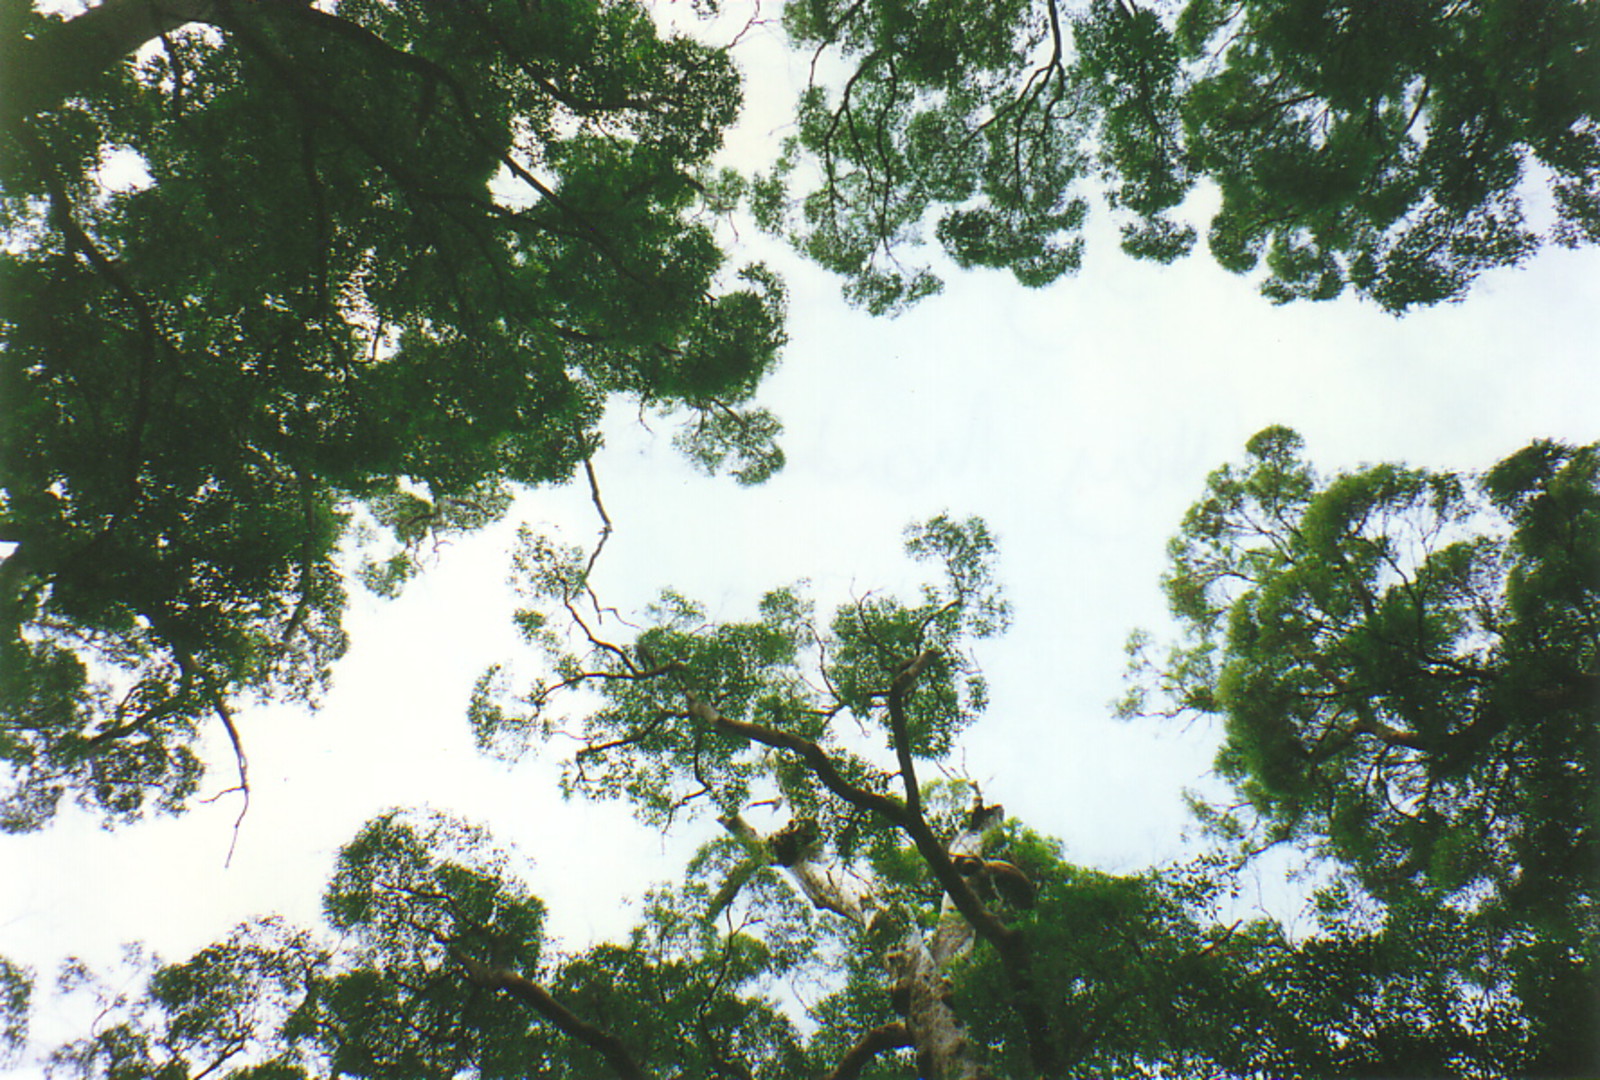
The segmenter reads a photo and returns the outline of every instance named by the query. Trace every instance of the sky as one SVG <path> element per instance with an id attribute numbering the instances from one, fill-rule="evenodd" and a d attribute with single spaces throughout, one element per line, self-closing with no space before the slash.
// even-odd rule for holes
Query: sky
<path id="1" fill-rule="evenodd" d="M 1029 292 L 1001 273 L 956 273 L 941 294 L 897 319 L 872 318 L 843 304 L 835 281 L 744 226 L 735 256 L 767 259 L 791 287 L 790 346 L 760 398 L 785 421 L 788 468 L 758 489 L 700 475 L 670 448 L 672 425 L 614 409 L 595 468 L 614 531 L 595 582 L 607 604 L 635 610 L 668 585 L 707 604 L 713 619 L 750 617 L 763 590 L 805 578 L 822 604 L 874 588 L 912 589 L 922 576 L 900 551 L 902 528 L 940 511 L 981 515 L 1000 539 L 1000 572 L 1016 611 L 1011 631 L 977 650 L 993 692 L 988 716 L 965 740 L 956 762 L 990 800 L 1063 843 L 1068 860 L 1126 872 L 1178 857 L 1185 849 L 1184 787 L 1203 786 L 1216 734 L 1202 725 L 1116 722 L 1109 703 L 1122 692 L 1123 644 L 1132 628 L 1167 629 L 1160 584 L 1166 543 L 1213 468 L 1240 458 L 1246 438 L 1271 423 L 1297 428 L 1323 474 L 1381 460 L 1476 472 L 1540 436 L 1584 443 L 1600 437 L 1600 252 L 1547 251 L 1521 268 L 1483 277 L 1465 301 L 1395 318 L 1353 300 L 1276 308 L 1201 254 L 1168 268 L 1128 261 L 1101 222 L 1078 276 Z M 690 845 L 712 834 L 706 821 L 665 839 L 634 824 L 622 806 L 562 802 L 548 756 L 508 768 L 475 755 L 464 711 L 473 681 L 489 664 L 526 655 L 509 626 L 508 552 L 517 523 L 550 530 L 569 543 L 592 543 L 600 524 L 583 483 L 525 494 L 503 525 L 450 544 L 396 602 L 352 592 L 352 646 L 321 709 L 250 707 L 239 718 L 251 765 L 252 801 L 228 861 L 239 804 L 231 795 L 180 816 L 108 832 L 72 811 L 43 833 L 0 839 L 0 953 L 36 969 L 42 993 L 67 953 L 109 964 L 123 942 L 141 940 L 175 961 L 267 911 L 311 924 L 335 853 L 369 817 L 389 807 L 429 805 L 483 823 L 521 855 L 530 885 L 550 906 L 549 930 L 569 949 L 627 933 L 646 885 L 675 878 Z M 757 31 L 748 36 L 753 105 L 729 161 L 752 165 L 781 133 L 788 94 L 802 74 Z M 45 995 L 34 1025 L 43 1044 L 83 1034 L 92 1014 Z M 233 784 L 226 744 L 213 740 L 211 791 Z"/>

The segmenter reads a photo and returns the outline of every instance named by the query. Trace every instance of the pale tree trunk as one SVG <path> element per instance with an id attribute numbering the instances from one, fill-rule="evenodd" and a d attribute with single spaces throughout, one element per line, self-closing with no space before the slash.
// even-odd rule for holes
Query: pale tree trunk
<path id="1" fill-rule="evenodd" d="M 908 927 L 899 946 L 889 951 L 886 959 L 895 1005 L 904 1017 L 916 1055 L 919 1076 L 929 1080 L 994 1080 L 982 1063 L 981 1048 L 968 1037 L 963 1023 L 951 1007 L 949 985 L 943 966 L 973 944 L 974 930 L 946 898 L 938 927 L 928 936 L 916 928 L 914 921 L 886 907 L 871 890 L 854 878 L 845 878 L 808 856 L 782 868 L 815 907 L 842 915 L 864 930 L 881 920 L 897 921 Z M 983 829 L 1001 816 L 999 806 L 973 813 L 968 828 L 948 845 L 952 854 L 977 854 Z M 757 832 L 739 817 L 721 819 L 729 831 L 752 848 L 763 843 Z"/>

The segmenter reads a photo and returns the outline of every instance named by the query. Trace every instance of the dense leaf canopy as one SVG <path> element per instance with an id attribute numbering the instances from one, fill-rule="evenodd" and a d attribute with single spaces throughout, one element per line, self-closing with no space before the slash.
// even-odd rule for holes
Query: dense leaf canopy
<path id="1" fill-rule="evenodd" d="M 738 79 L 725 53 L 659 34 L 641 7 L 577 0 L 526 15 L 512 3 L 341 3 L 334 15 L 304 3 L 159 5 L 113 0 L 64 22 L 13 1 L 5 4 L 4 253 L 0 537 L 11 546 L 0 574 L 0 754 L 16 780 L 0 818 L 6 829 L 37 827 L 67 789 L 116 819 L 183 804 L 200 772 L 189 744 L 202 716 L 227 716 L 238 692 L 310 698 L 344 647 L 338 545 L 352 516 L 364 516 L 393 538 L 362 573 L 369 585 L 392 592 L 437 537 L 498 518 L 513 486 L 565 479 L 594 450 L 600 409 L 612 394 L 702 414 L 681 440 L 692 454 L 758 479 L 777 464 L 772 418 L 742 408 L 782 342 L 782 287 L 759 266 L 724 280 L 724 257 L 698 213 L 699 172 L 740 104 Z"/>
<path id="2" fill-rule="evenodd" d="M 940 288 L 925 236 L 956 266 L 996 268 L 1041 287 L 1079 268 L 1090 210 L 1111 213 L 1129 255 L 1168 263 L 1199 241 L 1276 303 L 1356 292 L 1390 312 L 1462 297 L 1477 276 L 1552 243 L 1600 241 L 1600 8 L 1577 0 L 1353 3 L 1087 0 L 788 0 L 781 27 L 813 72 L 778 160 L 751 178 L 712 166 L 742 99 L 731 50 L 663 32 L 638 0 L 110 0 L 66 18 L 0 0 L 0 829 L 38 829 L 70 798 L 112 824 L 184 807 L 201 782 L 200 726 L 219 724 L 249 791 L 235 709 L 246 700 L 316 701 L 342 651 L 348 581 L 394 595 L 443 538 L 497 521 L 521 487 L 569 480 L 597 449 L 602 410 L 617 397 L 685 419 L 673 441 L 701 466 L 759 483 L 781 465 L 777 419 L 751 403 L 784 342 L 784 287 L 765 266 L 731 266 L 711 222 L 740 204 L 833 273 L 869 311 L 894 312 Z M 524 531 L 514 569 L 536 675 L 495 667 L 479 681 L 468 717 L 481 750 L 511 760 L 545 744 L 578 746 L 564 762 L 567 793 L 622 801 L 663 833 L 698 818 L 722 830 L 648 903 L 630 939 L 571 952 L 546 936 L 544 904 L 486 830 L 441 813 L 393 811 L 373 819 L 338 854 L 319 930 L 264 917 L 178 964 L 131 950 L 137 993 L 68 961 L 63 987 L 100 998 L 101 1021 L 50 1058 L 55 1074 L 113 1078 L 802 1077 L 1581 1077 L 1600 1071 L 1600 447 L 1536 442 L 1478 476 L 1383 464 L 1323 478 L 1290 430 L 1271 428 L 1212 478 L 1173 542 L 1166 590 L 1186 636 L 1163 654 L 1142 637 L 1127 711 L 1216 718 L 1227 803 L 1194 802 L 1212 845 L 1191 863 L 1113 875 L 1075 864 L 961 776 L 961 739 L 988 705 L 977 650 L 1009 621 L 986 525 L 941 515 L 907 530 L 907 553 L 938 571 L 914 596 L 868 591 L 824 612 L 800 585 L 772 590 L 748 620 L 721 620 L 676 591 L 625 621 L 594 594 L 595 556 Z M 1239 917 L 1230 893 L 1253 860 L 1281 847 L 1305 864 L 1314 926 Z M 32 974 L 0 958 L 0 1054 L 24 1045 Z"/>
<path id="3" fill-rule="evenodd" d="M 1166 708 L 1221 715 L 1228 733 L 1216 764 L 1245 800 L 1237 809 L 1208 811 L 1214 828 L 1247 849 L 1293 840 L 1325 861 L 1332 882 L 1322 898 L 1329 915 L 1353 925 L 1375 920 L 1384 952 L 1373 957 L 1424 978 L 1430 970 L 1450 972 L 1465 985 L 1433 987 L 1450 1016 L 1477 1013 L 1497 1037 L 1526 1026 L 1525 1042 L 1498 1048 L 1503 1066 L 1533 1075 L 1579 1074 L 1600 1059 L 1593 1017 L 1600 993 L 1600 448 L 1536 442 L 1478 477 L 1382 465 L 1322 480 L 1301 457 L 1295 433 L 1275 427 L 1252 439 L 1246 465 L 1218 470 L 1175 541 L 1167 590 L 1191 639 L 1155 665 Z"/>
<path id="4" fill-rule="evenodd" d="M 0 754 L 13 778 L 0 826 L 37 828 L 68 792 L 115 820 L 181 807 L 197 786 L 196 726 L 213 717 L 237 740 L 230 713 L 241 693 L 312 700 L 344 644 L 338 549 L 354 519 L 385 533 L 358 576 L 393 594 L 439 537 L 497 519 L 516 486 L 565 479 L 594 450 L 600 410 L 616 394 L 691 414 L 677 441 L 700 464 L 758 482 L 780 465 L 777 419 L 747 403 L 782 343 L 782 286 L 759 265 L 731 274 L 707 222 L 747 194 L 756 217 L 847 280 L 847 293 L 873 311 L 894 311 L 939 287 L 916 251 L 929 230 L 956 265 L 1003 268 L 1036 287 L 1078 268 L 1090 204 L 1108 203 L 1134 256 L 1171 261 L 1195 242 L 1183 203 L 1202 179 L 1221 191 L 1208 236 L 1216 259 L 1236 272 L 1266 261 L 1269 298 L 1332 297 L 1349 284 L 1392 311 L 1460 296 L 1481 269 L 1518 262 L 1547 238 L 1576 245 L 1600 236 L 1600 147 L 1594 113 L 1600 14 L 1576 0 L 1362 8 L 1295 3 L 1086 4 L 791 0 L 782 19 L 790 43 L 812 54 L 813 84 L 797 104 L 796 133 L 772 169 L 750 182 L 709 166 L 741 98 L 729 50 L 662 35 L 637 3 L 349 3 L 110 0 L 66 20 L 12 0 L 0 5 L 0 209 L 4 225 L 0 540 L 10 546 L 0 577 Z M 1556 221 L 1541 235 L 1522 208 L 1544 186 Z"/>
<path id="5" fill-rule="evenodd" d="M 1080 267 L 1085 213 L 1100 198 L 1118 222 L 1125 252 L 1166 263 L 1190 251 L 1198 235 L 1182 205 L 1201 180 L 1214 185 L 1222 198 L 1207 227 L 1210 251 L 1223 268 L 1244 273 L 1266 262 L 1261 291 L 1274 302 L 1335 297 L 1348 287 L 1391 311 L 1460 298 L 1482 270 L 1516 264 L 1547 240 L 1572 246 L 1600 241 L 1600 13 L 1582 0 L 1414 0 L 1376 5 L 1315 0 L 1198 0 L 968 3 L 961 0 L 791 0 L 784 21 L 797 46 L 814 52 L 812 89 L 801 103 L 798 134 L 777 173 L 755 192 L 772 225 L 790 230 L 812 258 L 849 277 L 848 296 L 876 311 L 894 310 L 939 288 L 922 246 L 929 231 L 954 264 L 1009 269 L 1023 285 L 1042 286 Z M 787 218 L 778 180 L 788 169 L 806 195 Z M 1553 201 L 1554 223 L 1533 223 L 1527 206 Z"/>

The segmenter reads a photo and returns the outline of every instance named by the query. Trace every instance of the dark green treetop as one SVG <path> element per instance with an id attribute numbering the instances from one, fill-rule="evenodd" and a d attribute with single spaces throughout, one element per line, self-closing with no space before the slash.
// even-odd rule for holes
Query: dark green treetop
<path id="1" fill-rule="evenodd" d="M 1162 709 L 1220 715 L 1226 732 L 1216 767 L 1241 796 L 1238 807 L 1205 811 L 1216 831 L 1248 850 L 1288 841 L 1312 851 L 1330 875 L 1319 902 L 1347 926 L 1376 919 L 1382 946 L 1373 959 L 1419 970 L 1446 964 L 1499 1016 L 1499 1033 L 1526 1029 L 1501 1055 L 1505 1067 L 1535 1076 L 1592 1073 L 1600 1054 L 1591 1019 L 1600 1000 L 1600 449 L 1537 441 L 1480 476 L 1380 465 L 1321 479 L 1301 457 L 1295 433 L 1274 427 L 1251 439 L 1245 464 L 1216 471 L 1174 542 L 1167 591 L 1189 638 L 1165 659 L 1150 661 Z"/>
<path id="2" fill-rule="evenodd" d="M 1482 270 L 1518 263 L 1548 238 L 1569 246 L 1600 241 L 1600 148 L 1595 119 L 1600 107 L 1600 16 L 1590 4 L 1557 0 L 1484 0 L 1464 5 L 1414 1 L 1377 5 L 1270 0 L 1239 5 L 1193 0 L 1177 18 L 1177 39 L 1186 56 L 1206 66 L 1185 94 L 1184 127 L 1191 162 L 1221 189 L 1223 204 L 1209 226 L 1211 251 L 1227 269 L 1248 270 L 1264 257 L 1269 273 L 1262 292 L 1274 300 L 1332 297 L 1349 286 L 1391 311 L 1459 298 Z M 1529 192 L 1543 189 L 1554 201 L 1555 224 L 1543 238 L 1526 216 Z"/>
<path id="3" fill-rule="evenodd" d="M 1006 268 L 1025 285 L 1041 286 L 1079 268 L 1088 200 L 1101 193 L 1119 226 L 1126 253 L 1167 263 L 1191 250 L 1198 233 L 1175 212 L 1199 180 L 1213 182 L 1222 197 L 1207 232 L 1217 263 L 1240 274 L 1266 263 L 1262 291 L 1272 301 L 1333 298 L 1348 288 L 1393 312 L 1461 297 L 1481 271 L 1518 263 L 1547 240 L 1572 246 L 1600 241 L 1600 14 L 1581 0 L 1490 0 L 1461 4 L 1416 0 L 1381 5 L 1285 0 L 1195 0 L 969 3 L 958 0 L 789 0 L 784 23 L 796 47 L 813 52 L 812 85 L 800 102 L 797 133 L 776 173 L 756 185 L 756 209 L 821 264 L 848 276 L 847 295 L 875 311 L 895 310 L 939 287 L 920 248 L 929 233 L 956 265 Z M 780 178 L 791 168 L 802 197 L 786 217 Z M 1554 223 L 1542 232 L 1525 207 L 1551 201 Z"/>
<path id="4" fill-rule="evenodd" d="M 1083 91 L 1071 72 L 1070 29 L 1055 6 L 1011 0 L 1002 3 L 794 0 L 784 8 L 784 25 L 795 46 L 813 54 L 813 83 L 798 102 L 798 131 L 772 175 L 758 179 L 753 189 L 755 213 L 770 227 L 788 229 L 806 255 L 847 278 L 846 296 L 876 313 L 894 311 L 939 289 L 939 280 L 928 267 L 908 262 L 929 227 L 957 265 L 1009 268 L 1021 283 L 1040 287 L 1079 267 L 1081 260 L 1080 230 L 1088 205 L 1077 186 L 1089 167 Z M 790 208 L 782 192 L 791 169 L 803 188 Z M 837 67 L 842 73 L 836 81 L 823 77 Z"/>
<path id="5" fill-rule="evenodd" d="M 700 210 L 700 174 L 740 106 L 739 80 L 725 53 L 659 32 L 637 3 L 343 2 L 334 13 L 298 1 L 158 3 L 111 0 L 65 21 L 9 0 L 0 6 L 0 215 L 7 240 L 0 262 L 0 542 L 0 756 L 10 776 L 0 827 L 37 828 L 67 792 L 113 821 L 183 806 L 201 775 L 191 744 L 206 718 L 218 719 L 240 749 L 231 711 L 239 694 L 312 699 L 345 646 L 339 547 L 353 516 L 375 523 L 393 539 L 360 574 L 372 587 L 393 592 L 440 537 L 497 519 L 516 486 L 563 480 L 595 450 L 600 411 L 615 394 L 698 417 L 679 441 L 697 460 L 757 481 L 778 465 L 773 418 L 746 403 L 782 344 L 783 288 L 759 265 L 731 274 Z"/>

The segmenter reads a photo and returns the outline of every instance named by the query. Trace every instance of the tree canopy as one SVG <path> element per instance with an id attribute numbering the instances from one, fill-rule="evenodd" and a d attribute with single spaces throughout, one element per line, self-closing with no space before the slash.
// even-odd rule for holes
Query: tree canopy
<path id="1" fill-rule="evenodd" d="M 146 994 L 105 1002 L 109 1020 L 53 1057 L 64 1075 L 193 1077 L 718 1076 L 758 1078 L 1094 1076 L 1585 1076 L 1600 1059 L 1586 1013 L 1600 997 L 1600 926 L 1595 918 L 1596 612 L 1600 448 L 1535 443 L 1477 478 L 1382 465 L 1322 480 L 1298 457 L 1299 437 L 1278 427 L 1252 439 L 1246 465 L 1218 470 L 1174 541 L 1169 593 L 1191 636 L 1150 670 L 1161 702 L 1225 718 L 1219 770 L 1241 797 L 1237 808 L 1204 810 L 1215 844 L 1192 862 L 1116 876 L 1078 866 L 958 774 L 960 733 L 982 717 L 987 696 L 974 649 L 1008 620 L 986 526 L 942 516 L 907 530 L 907 550 L 940 575 L 909 598 L 872 591 L 821 614 L 798 586 L 769 591 L 750 621 L 708 621 L 701 607 L 669 590 L 638 622 L 607 611 L 593 593 L 586 554 L 525 533 L 517 561 L 524 636 L 552 660 L 530 685 L 494 668 L 481 679 L 470 719 L 484 749 L 511 757 L 560 738 L 570 792 L 629 802 L 644 821 L 666 831 L 709 816 L 725 833 L 702 847 L 677 884 L 657 887 L 629 941 L 569 953 L 543 937 L 544 907 L 484 831 L 435 813 L 391 812 L 371 822 L 343 850 L 324 898 L 331 937 L 259 920 L 181 964 L 144 959 Z M 1230 911 L 1228 889 L 1265 841 L 1293 844 L 1319 867 L 1310 932 Z"/>
<path id="2" fill-rule="evenodd" d="M 108 0 L 66 16 L 0 0 L 0 832 L 38 830 L 72 800 L 111 826 L 186 807 L 201 785 L 201 727 L 220 727 L 250 794 L 237 710 L 262 700 L 315 704 L 345 648 L 349 583 L 394 596 L 448 537 L 500 520 L 519 490 L 588 474 L 605 408 L 619 399 L 678 420 L 675 442 L 699 467 L 758 484 L 782 465 L 779 419 L 754 403 L 785 342 L 785 285 L 763 264 L 738 265 L 718 218 L 743 211 L 845 281 L 846 295 L 873 313 L 894 313 L 938 290 L 937 258 L 1044 287 L 1080 267 L 1089 213 L 1110 213 L 1129 256 L 1170 263 L 1206 236 L 1212 257 L 1278 303 L 1355 293 L 1392 313 L 1462 297 L 1482 272 L 1600 238 L 1600 8 L 1574 0 L 1352 3 L 1087 0 L 787 0 L 781 32 L 811 63 L 788 142 L 749 176 L 716 158 L 742 104 L 734 50 L 663 30 L 640 0 Z M 721 830 L 648 902 L 630 938 L 571 950 L 551 938 L 533 880 L 485 828 L 433 810 L 380 814 L 338 852 L 319 928 L 264 915 L 183 962 L 130 950 L 133 992 L 70 960 L 62 986 L 98 999 L 102 1021 L 49 1058 L 54 1074 L 172 1080 L 501 1076 L 797 1078 L 1594 1076 L 1600 1062 L 1600 447 L 1537 441 L 1479 475 L 1382 464 L 1322 477 L 1289 429 L 1271 428 L 1212 478 L 1173 542 L 1166 591 L 1185 637 L 1164 650 L 1138 636 L 1128 713 L 1216 720 L 1223 799 L 1193 799 L 1209 845 L 1187 862 L 1116 875 L 1079 864 L 963 774 L 961 742 L 989 703 L 980 649 L 1009 622 L 987 525 L 942 514 L 906 531 L 907 554 L 936 570 L 920 592 L 869 591 L 822 611 L 803 585 L 775 588 L 741 621 L 672 590 L 625 620 L 596 595 L 596 556 L 525 530 L 515 556 L 516 619 L 539 675 L 499 666 L 478 681 L 467 718 L 481 751 L 509 760 L 568 742 L 566 793 L 623 802 L 663 834 L 695 821 Z M 1303 864 L 1314 926 L 1236 911 L 1238 877 L 1278 848 Z M 0 1055 L 24 1046 L 33 973 L 0 957 Z"/>
<path id="3" fill-rule="evenodd" d="M 63 21 L 13 0 L 4 5 L 4 252 L 0 536 L 10 546 L 0 577 L 0 755 L 14 778 L 0 821 L 9 830 L 38 827 L 67 791 L 116 820 L 181 806 L 198 782 L 193 731 L 209 715 L 226 725 L 237 694 L 313 699 L 344 644 L 339 546 L 355 516 L 389 534 L 360 577 L 392 592 L 436 539 L 498 518 L 515 486 L 567 479 L 595 448 L 601 408 L 614 394 L 699 415 L 682 440 L 690 453 L 755 481 L 778 465 L 774 420 L 745 406 L 783 341 L 783 288 L 759 265 L 731 274 L 701 212 L 701 172 L 739 108 L 738 77 L 725 53 L 659 32 L 640 6 L 582 1 L 527 11 L 511 3 L 343 3 L 332 13 L 302 2 L 161 4 L 113 0 Z M 104 177 L 119 164 L 144 174 L 108 191 Z"/>
<path id="4" fill-rule="evenodd" d="M 1344 925 L 1373 924 L 1379 959 L 1416 987 L 1422 1005 L 1456 1023 L 1470 1014 L 1503 1070 L 1532 1076 L 1582 1074 L 1600 1062 L 1600 1039 L 1591 1021 L 1600 1002 L 1600 531 L 1600 448 L 1535 442 L 1478 477 L 1382 465 L 1322 480 L 1301 456 L 1299 436 L 1277 427 L 1253 438 L 1245 465 L 1217 470 L 1174 541 L 1167 591 L 1189 638 L 1165 657 L 1144 657 L 1157 696 L 1127 705 L 1220 715 L 1227 733 L 1215 765 L 1241 796 L 1236 807 L 1204 809 L 1214 830 L 1246 852 L 1290 842 L 1311 852 L 1330 875 L 1319 901 Z M 1437 1073 L 1457 1071 L 1440 1056 Z"/>
<path id="5" fill-rule="evenodd" d="M 756 190 L 773 225 L 792 232 L 808 255 L 848 278 L 847 294 L 874 310 L 894 310 L 939 288 L 923 237 L 929 232 L 956 266 L 1006 268 L 1024 285 L 1041 286 L 1079 269 L 1084 220 L 1099 201 L 1118 222 L 1124 252 L 1168 263 L 1191 250 L 1199 234 L 1182 204 L 1203 181 L 1221 194 L 1206 228 L 1209 250 L 1222 267 L 1242 274 L 1266 263 L 1260 290 L 1272 301 L 1333 298 L 1348 288 L 1393 312 L 1461 297 L 1483 270 L 1517 264 L 1546 241 L 1575 246 L 1600 240 L 1600 140 L 1596 123 L 1600 16 L 1581 0 L 1361 3 L 1279 0 L 1157 2 L 1028 0 L 984 3 L 889 0 L 792 0 L 783 10 L 795 46 L 813 52 L 813 86 L 800 104 L 798 132 L 776 174 Z M 803 197 L 788 215 L 777 178 L 792 169 Z M 1554 202 L 1548 225 L 1528 208 Z"/>

